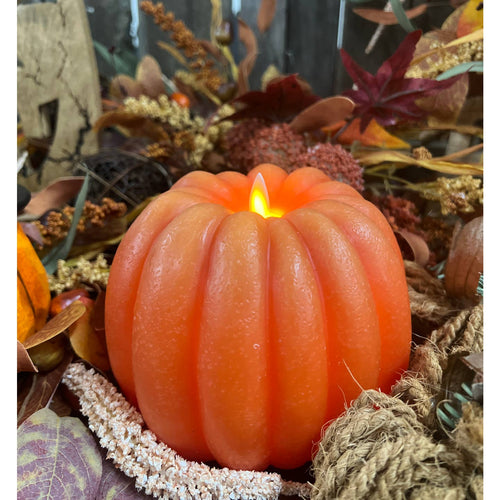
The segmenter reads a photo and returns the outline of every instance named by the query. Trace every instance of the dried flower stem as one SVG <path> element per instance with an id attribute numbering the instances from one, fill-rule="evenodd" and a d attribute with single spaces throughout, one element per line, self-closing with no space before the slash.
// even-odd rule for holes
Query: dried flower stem
<path id="1" fill-rule="evenodd" d="M 224 80 L 218 70 L 214 67 L 215 61 L 210 58 L 200 42 L 183 22 L 175 19 L 175 15 L 171 12 L 165 12 L 164 6 L 160 1 L 155 4 L 152 1 L 146 0 L 140 3 L 141 10 L 153 17 L 154 21 L 163 31 L 170 32 L 171 38 L 179 50 L 182 51 L 188 60 L 187 63 L 196 76 L 197 80 L 205 86 L 212 93 L 216 92 Z"/>
<path id="2" fill-rule="evenodd" d="M 455 160 L 462 157 L 475 152 L 483 148 L 483 143 L 481 143 L 469 147 L 464 149 L 445 156 L 438 157 L 434 158 L 437 160 L 444 161 L 450 161 Z"/>
<path id="3" fill-rule="evenodd" d="M 103 254 L 98 254 L 97 258 L 91 262 L 81 255 L 73 264 L 71 261 L 58 260 L 57 271 L 54 275 L 48 275 L 50 291 L 58 294 L 64 291 L 85 286 L 89 287 L 93 286 L 97 286 L 102 289 L 106 288 L 109 276 L 109 266 Z"/>
<path id="4" fill-rule="evenodd" d="M 128 476 L 136 479 L 136 487 L 155 497 L 181 500 L 222 498 L 241 499 L 277 499 L 280 494 L 289 496 L 297 495 L 307 499 L 310 495 L 311 484 L 284 481 L 279 474 L 253 471 L 237 471 L 226 468 L 211 468 L 204 464 L 185 460 L 164 444 L 158 441 L 155 435 L 149 430 L 143 430 L 144 422 L 138 411 L 126 401 L 123 395 L 118 392 L 115 386 L 92 369 L 88 370 L 80 363 L 73 363 L 68 368 L 63 378 L 63 383 L 79 397 L 81 411 L 88 419 L 90 428 L 98 436 L 101 446 L 108 450 L 107 456 Z"/>
<path id="5" fill-rule="evenodd" d="M 365 54 L 370 54 L 378 41 L 380 37 L 385 29 L 385 25 L 381 24 L 378 24 L 376 30 L 372 36 L 365 50 Z M 392 12 L 392 6 L 389 0 L 388 0 L 383 10 L 385 12 Z M 400 0 L 402 4 L 406 0 Z"/>

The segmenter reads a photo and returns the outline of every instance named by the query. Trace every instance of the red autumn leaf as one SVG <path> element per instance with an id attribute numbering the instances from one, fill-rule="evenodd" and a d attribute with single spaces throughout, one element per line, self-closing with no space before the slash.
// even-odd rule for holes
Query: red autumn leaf
<path id="1" fill-rule="evenodd" d="M 307 86 L 302 83 L 295 74 L 283 77 L 280 77 L 269 82 L 264 91 L 250 91 L 240 96 L 233 100 L 233 104 L 243 104 L 244 107 L 226 118 L 233 121 L 251 118 L 259 118 L 279 122 L 290 122 L 299 112 L 318 101 L 321 98 L 307 91 Z"/>
<path id="2" fill-rule="evenodd" d="M 442 90 L 451 86 L 460 76 L 453 77 L 442 81 L 420 78 L 405 78 L 405 74 L 413 57 L 416 45 L 421 36 L 422 32 L 418 30 L 408 34 L 394 54 L 382 64 L 374 76 L 362 68 L 341 48 L 341 55 L 344 66 L 356 85 L 358 89 L 345 91 L 343 95 L 352 99 L 356 104 L 353 114 L 354 118 L 361 117 L 361 132 L 365 130 L 372 118 L 376 120 L 381 126 L 387 126 L 402 122 L 417 121 L 425 118 L 428 113 L 415 102 L 419 99 L 433 95 Z"/>

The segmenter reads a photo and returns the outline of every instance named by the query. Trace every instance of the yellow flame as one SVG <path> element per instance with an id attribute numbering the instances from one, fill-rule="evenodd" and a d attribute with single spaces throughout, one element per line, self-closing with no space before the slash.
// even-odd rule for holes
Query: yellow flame
<path id="1" fill-rule="evenodd" d="M 276 217 L 280 217 L 283 215 L 283 211 L 275 209 L 271 209 L 269 199 L 269 197 L 265 181 L 261 173 L 258 173 L 255 179 L 251 189 L 249 203 L 250 211 L 260 214 L 263 218 Z"/>

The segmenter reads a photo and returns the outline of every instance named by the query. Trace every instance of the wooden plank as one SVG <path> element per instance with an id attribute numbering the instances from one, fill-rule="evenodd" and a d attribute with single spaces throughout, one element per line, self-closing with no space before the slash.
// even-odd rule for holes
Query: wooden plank
<path id="1" fill-rule="evenodd" d="M 311 2 L 302 0 L 288 0 L 287 48 L 285 69 L 286 73 L 297 73 L 307 81 L 313 87 L 313 91 L 320 96 L 325 97 L 333 95 L 333 86 L 336 60 L 335 55 L 337 48 L 337 35 L 340 0 L 316 0 Z"/>
<path id="2" fill-rule="evenodd" d="M 31 190 L 37 190 L 59 177 L 71 174 L 75 162 L 83 155 L 96 153 L 98 149 L 97 137 L 91 128 L 101 113 L 101 102 L 97 67 L 85 7 L 83 0 L 59 0 L 59 2 L 17 6 L 17 53 L 18 57 L 17 84 L 18 111 L 25 135 L 32 138 L 53 138 L 52 143 L 41 171 L 26 178 L 18 177 L 18 181 Z M 56 111 L 57 115 L 44 114 L 43 109 Z"/>
<path id="3" fill-rule="evenodd" d="M 137 60 L 137 48 L 133 46 L 131 34 L 132 13 L 130 7 L 130 0 L 85 0 L 90 28 L 93 40 L 102 44 L 105 48 L 109 49 L 113 48 L 115 57 L 131 63 L 129 67 L 133 72 L 136 66 L 131 62 Z M 102 77 L 113 78 L 121 68 L 115 64 L 109 62 L 102 57 L 97 52 L 96 56 L 99 73 Z"/>

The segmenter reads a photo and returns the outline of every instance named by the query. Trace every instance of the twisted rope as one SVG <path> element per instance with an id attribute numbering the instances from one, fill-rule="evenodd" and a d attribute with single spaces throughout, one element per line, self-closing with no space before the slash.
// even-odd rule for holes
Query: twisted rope
<path id="1" fill-rule="evenodd" d="M 482 498 L 483 436 L 483 417 L 481 404 L 471 403 L 463 406 L 463 415 L 451 437 L 445 441 L 436 441 L 433 436 L 435 430 L 435 399 L 440 391 L 444 373 L 450 356 L 480 352 L 483 348 L 483 308 L 482 303 L 459 311 L 447 297 L 442 282 L 433 277 L 417 264 L 405 262 L 412 315 L 440 324 L 422 344 L 414 347 L 408 370 L 392 389 L 392 396 L 371 390 L 363 391 L 348 410 L 326 428 L 313 461 L 315 480 L 311 494 L 312 500 L 335 499 L 349 500 L 378 499 L 450 499 Z"/>

